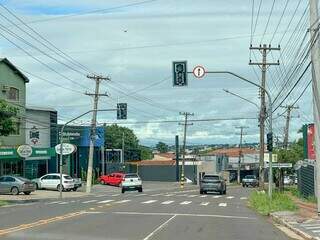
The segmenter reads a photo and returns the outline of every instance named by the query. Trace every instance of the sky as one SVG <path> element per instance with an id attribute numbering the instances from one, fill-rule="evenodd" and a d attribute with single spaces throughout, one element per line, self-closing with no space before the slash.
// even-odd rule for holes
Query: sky
<path id="1" fill-rule="evenodd" d="M 187 60 L 189 72 L 197 65 L 202 65 L 208 71 L 231 71 L 260 84 L 261 69 L 257 66 L 249 66 L 249 57 L 254 61 L 261 62 L 261 53 L 257 51 L 249 51 L 250 44 L 257 45 L 265 43 L 276 47 L 281 43 L 281 51 L 268 52 L 267 61 L 273 62 L 279 59 L 281 66 L 269 66 L 266 79 L 267 87 L 274 99 L 280 93 L 274 106 L 278 106 L 290 88 L 286 85 L 284 76 L 289 75 L 299 56 L 292 53 L 298 52 L 300 42 L 307 43 L 309 37 L 303 38 L 307 31 L 309 19 L 306 0 L 274 1 L 262 1 L 259 11 L 259 0 L 229 0 L 225 1 L 213 0 L 179 0 L 110 0 L 106 1 L 90 0 L 53 0 L 49 1 L 33 0 L 4 0 L 0 3 L 31 27 L 33 32 L 7 12 L 4 8 L 0 7 L 0 54 L 7 58 L 28 76 L 30 81 L 27 85 L 27 104 L 55 108 L 58 112 L 58 120 L 62 123 L 92 108 L 93 99 L 83 93 L 94 91 L 94 81 L 85 77 L 89 72 L 111 77 L 111 81 L 102 81 L 99 92 L 110 95 L 99 99 L 99 109 L 115 108 L 118 101 L 128 103 L 128 120 L 117 121 L 115 112 L 99 112 L 98 117 L 98 124 L 109 123 L 118 123 L 133 129 L 143 145 L 153 145 L 160 140 L 173 145 L 175 134 L 182 137 L 183 127 L 177 123 L 158 123 L 164 120 L 184 120 L 179 112 L 195 113 L 189 119 L 213 119 L 244 118 L 244 120 L 195 122 L 187 130 L 187 144 L 198 144 L 239 143 L 239 126 L 246 126 L 244 142 L 259 142 L 258 113 L 257 107 L 223 91 L 226 89 L 259 104 L 259 91 L 256 87 L 226 74 L 206 74 L 204 78 L 198 79 L 189 74 L 187 87 L 172 87 L 172 61 Z M 303 124 L 312 122 L 312 94 L 310 85 L 297 103 L 299 109 L 293 111 L 290 126 L 290 142 L 301 136 L 297 132 Z M 285 111 L 280 107 L 274 113 L 274 132 L 282 142 L 285 123 L 285 116 L 277 116 Z M 310 79 L 310 73 L 307 72 L 292 93 L 281 105 L 292 104 L 298 97 Z M 43 38 L 78 63 L 67 61 L 45 47 L 48 43 Z M 91 115 L 75 122 L 75 124 L 89 124 Z M 292 85 L 300 75 L 294 71 Z M 42 44 L 30 36 L 40 38 L 36 33 L 42 36 Z M 12 31 L 20 40 L 7 33 L 5 29 Z"/>

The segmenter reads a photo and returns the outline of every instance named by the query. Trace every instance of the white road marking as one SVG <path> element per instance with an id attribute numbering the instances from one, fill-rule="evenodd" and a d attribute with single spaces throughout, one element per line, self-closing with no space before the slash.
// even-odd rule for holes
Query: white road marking
<path id="1" fill-rule="evenodd" d="M 217 206 L 222 207 L 226 207 L 227 205 L 227 203 L 219 203 L 219 205 Z"/>
<path id="2" fill-rule="evenodd" d="M 218 198 L 221 198 L 223 196 L 217 195 L 212 197 L 216 199 Z"/>
<path id="3" fill-rule="evenodd" d="M 167 205 L 173 203 L 175 201 L 168 200 L 170 201 L 165 201 L 160 204 L 162 204 Z"/>
<path id="4" fill-rule="evenodd" d="M 144 196 L 149 195 L 145 193 L 141 193 L 134 196 L 136 196 L 136 197 L 140 196 Z"/>
<path id="5" fill-rule="evenodd" d="M 129 200 L 122 200 L 115 202 L 118 203 L 124 203 L 132 201 L 128 199 Z"/>
<path id="6" fill-rule="evenodd" d="M 304 227 L 308 230 L 317 229 L 320 229 L 320 225 L 316 226 Z"/>
<path id="7" fill-rule="evenodd" d="M 312 224 L 301 224 L 301 226 L 305 227 L 316 226 L 320 226 L 319 223 L 314 223 Z"/>
<path id="8" fill-rule="evenodd" d="M 160 194 L 155 194 L 149 196 L 155 197 L 153 196 L 159 196 L 163 194 L 161 192 Z"/>
<path id="9" fill-rule="evenodd" d="M 179 216 L 198 217 L 206 217 L 221 218 L 240 219 L 248 219 L 255 220 L 256 218 L 241 216 L 223 215 L 219 215 L 201 214 L 191 214 L 173 213 L 154 213 L 136 212 L 113 212 L 113 214 L 126 215 L 144 215 L 163 216 Z"/>
<path id="10" fill-rule="evenodd" d="M 104 197 L 109 196 L 105 194 L 101 194 L 103 195 L 98 195 L 95 197 Z"/>
<path id="11" fill-rule="evenodd" d="M 56 204 L 62 202 L 60 201 L 53 201 L 55 202 L 46 203 L 46 205 Z"/>
<path id="12" fill-rule="evenodd" d="M 192 198 L 197 196 L 199 195 L 188 195 L 189 198 Z"/>
<path id="13" fill-rule="evenodd" d="M 151 239 L 153 235 L 164 227 L 172 220 L 177 216 L 175 215 L 173 215 L 173 216 L 168 219 L 168 220 L 163 223 L 149 234 L 149 235 L 144 238 L 143 239 L 143 240 L 147 240 Z"/>
<path id="14" fill-rule="evenodd" d="M 73 200 L 71 201 L 69 202 L 71 203 L 75 203 L 77 201 Z"/>
<path id="15" fill-rule="evenodd" d="M 320 230 L 314 230 L 311 232 L 315 233 L 319 233 L 320 231 Z"/>
<path id="16" fill-rule="evenodd" d="M 230 196 L 226 197 L 226 199 L 233 199 L 235 197 L 233 196 Z"/>
<path id="17" fill-rule="evenodd" d="M 57 204 L 64 205 L 70 203 L 68 202 L 61 202 Z"/>
<path id="18" fill-rule="evenodd" d="M 240 200 L 246 200 L 248 198 L 246 197 L 241 197 Z"/>
<path id="19" fill-rule="evenodd" d="M 119 196 L 121 194 L 114 194 L 110 196 L 116 197 L 114 196 Z"/>
<path id="20" fill-rule="evenodd" d="M 147 200 L 149 201 L 141 202 L 143 204 L 148 204 L 153 203 L 159 201 L 157 200 Z"/>
<path id="21" fill-rule="evenodd" d="M 187 205 L 193 202 L 191 201 L 183 201 L 185 202 L 181 202 L 180 205 Z"/>
<path id="22" fill-rule="evenodd" d="M 199 205 L 204 206 L 205 206 L 209 205 L 210 202 L 203 202 Z"/>
<path id="23" fill-rule="evenodd" d="M 207 196 L 208 195 L 204 195 L 200 196 L 200 198 L 206 198 Z"/>
<path id="24" fill-rule="evenodd" d="M 104 200 L 97 203 L 100 203 L 98 204 L 103 203 L 108 203 L 113 201 L 115 200 Z"/>
<path id="25" fill-rule="evenodd" d="M 97 200 L 90 200 L 82 202 L 83 203 L 91 203 L 99 201 Z"/>

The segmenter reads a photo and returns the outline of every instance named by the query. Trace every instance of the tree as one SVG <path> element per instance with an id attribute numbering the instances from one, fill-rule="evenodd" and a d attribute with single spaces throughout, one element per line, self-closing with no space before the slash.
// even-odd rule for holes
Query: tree
<path id="1" fill-rule="evenodd" d="M 16 130 L 16 122 L 14 118 L 16 116 L 17 116 L 18 109 L 7 104 L 5 101 L 1 100 L 0 101 L 0 136 L 7 136 L 12 133 Z"/>
<path id="2" fill-rule="evenodd" d="M 161 153 L 164 153 L 168 152 L 169 146 L 166 144 L 162 142 L 158 142 L 158 144 L 156 146 L 157 150 Z"/>
<path id="3" fill-rule="evenodd" d="M 122 149 L 122 144 L 124 139 L 124 159 L 126 160 L 130 160 L 141 159 L 139 160 L 151 159 L 153 158 L 152 151 L 151 149 L 145 146 L 139 145 L 139 141 L 133 130 L 126 127 L 122 127 L 115 124 L 114 124 L 110 126 L 106 126 L 105 131 L 105 147 L 111 149 Z"/>

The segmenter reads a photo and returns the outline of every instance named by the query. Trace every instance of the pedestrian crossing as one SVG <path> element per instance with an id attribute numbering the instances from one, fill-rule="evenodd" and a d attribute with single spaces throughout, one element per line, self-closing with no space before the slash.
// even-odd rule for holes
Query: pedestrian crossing
<path id="1" fill-rule="evenodd" d="M 311 235 L 319 236 L 320 234 L 320 221 L 318 220 L 311 220 L 313 221 L 304 222 L 306 223 L 296 224 L 299 226 L 296 226 L 305 230 L 303 231 L 305 231 Z"/>

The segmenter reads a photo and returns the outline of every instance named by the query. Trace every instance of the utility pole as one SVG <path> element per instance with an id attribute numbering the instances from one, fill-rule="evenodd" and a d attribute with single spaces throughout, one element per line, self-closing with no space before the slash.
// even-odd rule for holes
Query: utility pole
<path id="1" fill-rule="evenodd" d="M 291 112 L 293 109 L 297 109 L 299 108 L 292 105 L 288 105 L 286 106 L 281 106 L 282 108 L 286 108 L 287 115 L 286 118 L 286 124 L 285 128 L 284 137 L 283 148 L 286 149 L 288 148 L 289 134 L 289 128 L 291 117 Z"/>
<path id="2" fill-rule="evenodd" d="M 241 167 L 242 151 L 242 143 L 244 132 L 243 134 L 243 129 L 247 128 L 249 127 L 243 126 L 239 126 L 241 127 L 237 127 L 235 128 L 240 129 L 240 137 L 239 152 L 238 166 L 237 175 L 237 183 L 240 184 L 241 178 L 240 180 Z"/>
<path id="3" fill-rule="evenodd" d="M 176 155 L 175 153 L 176 157 L 176 180 L 178 183 L 179 179 L 179 137 L 177 134 L 175 137 L 175 149 Z"/>
<path id="4" fill-rule="evenodd" d="M 259 186 L 260 190 L 264 190 L 264 179 L 265 171 L 264 160 L 264 156 L 265 148 L 264 150 L 265 143 L 264 138 L 265 140 L 265 131 L 266 109 L 265 92 L 266 84 L 266 71 L 269 66 L 274 65 L 279 65 L 279 61 L 276 63 L 268 63 L 267 60 L 267 55 L 270 51 L 275 50 L 280 50 L 280 46 L 276 47 L 271 47 L 271 45 L 264 44 L 257 47 L 250 46 L 250 50 L 259 50 L 262 55 L 262 62 L 252 62 L 250 58 L 249 66 L 250 65 L 256 65 L 260 67 L 262 73 L 261 80 L 261 87 L 262 85 L 261 94 L 261 99 L 260 114 L 259 118 L 260 136 L 260 149 L 259 156 L 260 154 L 259 169 Z"/>
<path id="5" fill-rule="evenodd" d="M 313 92 L 313 107 L 315 130 L 315 142 L 314 147 L 315 145 L 316 159 L 317 159 L 316 164 L 316 182 L 315 184 L 316 188 L 317 204 L 318 216 L 320 213 L 320 144 L 320 103 L 319 98 L 320 100 L 320 57 L 319 59 L 320 53 L 320 42 L 318 37 L 319 31 L 319 25 L 318 20 L 319 22 L 318 9 L 318 0 L 309 0 L 310 18 L 310 29 L 311 47 L 313 42 L 315 43 L 311 49 L 312 74 L 313 84 L 312 82 Z"/>
<path id="6" fill-rule="evenodd" d="M 182 160 L 181 175 L 180 184 L 181 188 L 184 188 L 185 176 L 185 158 L 186 142 L 187 126 L 193 125 L 193 123 L 188 123 L 188 116 L 192 116 L 194 115 L 193 113 L 185 112 L 181 112 L 178 114 L 186 116 L 185 117 L 185 122 L 183 124 L 179 123 L 179 125 L 184 125 L 184 131 L 183 148 L 183 156 Z"/>
<path id="7" fill-rule="evenodd" d="M 102 171 L 102 175 L 105 175 L 105 146 L 104 143 L 101 147 L 101 160 L 102 164 L 101 165 Z M 104 132 L 106 129 L 106 123 L 103 124 Z"/>
<path id="8" fill-rule="evenodd" d="M 121 161 L 123 165 L 124 163 L 124 131 L 122 134 L 122 148 Z"/>
<path id="9" fill-rule="evenodd" d="M 105 77 L 94 75 L 88 75 L 87 78 L 92 79 L 95 81 L 95 93 L 90 93 L 86 92 L 85 94 L 94 98 L 93 113 L 91 124 L 90 146 L 89 151 L 88 167 L 87 172 L 86 192 L 91 193 L 92 181 L 93 161 L 94 145 L 96 137 L 96 123 L 98 107 L 98 101 L 100 96 L 109 96 L 105 93 L 106 94 L 100 94 L 99 91 L 99 86 L 101 81 L 106 80 L 110 80 L 110 78 L 109 77 Z"/>

